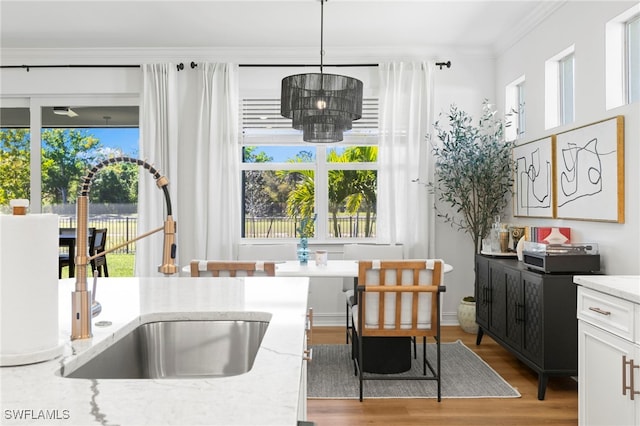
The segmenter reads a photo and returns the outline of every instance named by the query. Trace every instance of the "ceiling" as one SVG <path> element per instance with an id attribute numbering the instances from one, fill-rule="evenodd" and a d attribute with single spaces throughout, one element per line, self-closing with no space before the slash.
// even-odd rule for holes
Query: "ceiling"
<path id="1" fill-rule="evenodd" d="M 161 52 L 189 52 L 189 60 L 198 59 L 197 52 L 208 59 L 224 52 L 243 58 L 240 63 L 295 63 L 319 62 L 320 44 L 320 0 L 172 0 L 87 0 L 81 1 L 37 0 L 0 0 L 0 65 L 83 64 L 88 56 L 91 63 L 120 63 L 118 53 L 125 52 L 123 56 L 137 65 Z M 497 52 L 513 43 L 567 0 L 527 1 L 523 0 L 326 0 L 324 6 L 324 34 L 325 64 L 340 63 L 377 62 L 389 57 L 440 52 L 437 58 L 447 60 L 452 50 Z M 80 108 L 72 106 L 80 116 L 72 118 L 53 114 L 49 109 L 43 110 L 43 121 L 52 126 L 137 126 L 137 110 L 110 108 Z M 0 113 L 0 121 L 3 126 L 24 126 L 29 122 L 27 109 L 2 109 Z M 354 62 L 354 51 L 360 57 Z"/>
<path id="2" fill-rule="evenodd" d="M 41 119 L 43 128 L 74 128 L 97 127 L 138 127 L 139 121 L 139 108 L 136 106 L 104 106 L 79 107 L 73 106 L 72 110 L 79 115 L 72 117 L 64 115 L 60 115 L 53 112 L 54 107 L 42 107 L 41 112 Z M 29 108 L 0 108 L 0 126 L 3 128 L 26 128 L 30 126 L 30 119 Z"/>
<path id="3" fill-rule="evenodd" d="M 11 50 L 38 49 L 225 49 L 241 51 L 245 49 L 312 49 L 311 54 L 319 54 L 320 26 L 320 0 L 247 0 L 169 1 L 147 0 L 119 1 L 0 0 L 0 45 L 5 55 Z M 324 44 L 328 56 L 332 49 L 373 49 L 392 52 L 415 48 L 439 46 L 489 49 L 496 50 L 535 25 L 539 19 L 562 4 L 565 0 L 530 1 L 524 0 L 499 1 L 479 0 L 328 0 L 324 6 Z"/>

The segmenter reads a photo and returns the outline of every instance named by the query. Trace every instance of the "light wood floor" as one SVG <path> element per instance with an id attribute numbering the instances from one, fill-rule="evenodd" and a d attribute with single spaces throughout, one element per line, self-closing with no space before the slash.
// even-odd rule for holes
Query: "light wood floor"
<path id="1" fill-rule="evenodd" d="M 507 381 L 520 392 L 522 398 L 496 399 L 444 399 L 439 403 L 433 399 L 365 399 L 362 403 L 357 400 L 308 400 L 308 421 L 315 422 L 316 426 L 367 425 L 395 426 L 408 425 L 540 425 L 544 424 L 559 425 L 576 425 L 578 416 L 577 382 L 568 377 L 549 378 L 545 400 L 541 401 L 537 400 L 537 375 L 489 337 L 485 335 L 480 346 L 475 346 L 475 335 L 466 333 L 457 327 L 442 327 L 443 342 L 460 340 L 480 356 Z M 313 327 L 311 344 L 334 344 L 345 343 L 343 327 Z"/>

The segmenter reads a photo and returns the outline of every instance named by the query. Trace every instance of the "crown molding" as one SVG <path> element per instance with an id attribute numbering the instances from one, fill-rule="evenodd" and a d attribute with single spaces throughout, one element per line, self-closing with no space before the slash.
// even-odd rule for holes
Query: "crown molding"
<path id="1" fill-rule="evenodd" d="M 499 38 L 498 42 L 494 44 L 493 48 L 496 55 L 498 56 L 502 54 L 508 49 L 514 45 L 537 27 L 550 16 L 570 0 L 559 0 L 557 1 L 542 1 L 538 3 L 534 10 L 530 13 L 522 20 L 516 23 Z"/>

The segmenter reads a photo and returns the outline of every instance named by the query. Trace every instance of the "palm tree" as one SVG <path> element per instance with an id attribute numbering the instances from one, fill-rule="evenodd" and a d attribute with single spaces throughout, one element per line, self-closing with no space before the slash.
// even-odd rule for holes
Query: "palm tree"
<path id="1" fill-rule="evenodd" d="M 333 221 L 333 235 L 337 237 L 340 233 L 338 222 L 338 215 L 343 208 L 350 214 L 354 214 L 364 209 L 366 213 L 365 236 L 371 236 L 373 232 L 372 217 L 376 207 L 377 175 L 374 170 L 333 170 L 328 171 L 328 196 L 329 208 Z M 289 181 L 293 188 L 289 193 L 287 200 L 287 214 L 292 217 L 310 218 L 314 215 L 315 195 L 315 189 L 314 172 L 310 170 L 299 170 L 295 171 L 283 171 L 277 172 L 279 178 Z M 366 147 L 348 147 L 339 155 L 335 149 L 328 150 L 327 161 L 333 163 L 375 162 L 377 158 L 377 147 Z M 302 162 L 306 161 L 305 153 L 301 153 L 289 161 L 294 162 Z M 306 229 L 307 234 L 312 236 L 312 229 Z M 308 227 L 312 227 L 314 222 L 309 222 Z"/>
<path id="2" fill-rule="evenodd" d="M 370 237 L 373 233 L 373 228 L 372 213 L 376 211 L 377 195 L 377 173 L 372 170 L 356 170 L 351 179 L 351 193 L 347 200 L 347 210 L 354 213 L 364 207 L 366 216 L 365 225 L 365 236 Z M 357 146 L 345 150 L 344 155 L 347 162 L 355 162 L 372 163 L 377 161 L 377 156 L 378 150 L 376 146 Z"/>
<path id="3" fill-rule="evenodd" d="M 308 219 L 314 216 L 315 185 L 314 176 L 314 171 L 310 170 L 303 170 L 299 171 L 283 171 L 278 173 L 290 175 L 295 179 L 295 187 L 289 194 L 287 201 L 287 214 L 291 217 L 306 218 Z M 306 229 L 300 231 L 306 235 L 314 235 L 314 221 L 307 220 Z"/>

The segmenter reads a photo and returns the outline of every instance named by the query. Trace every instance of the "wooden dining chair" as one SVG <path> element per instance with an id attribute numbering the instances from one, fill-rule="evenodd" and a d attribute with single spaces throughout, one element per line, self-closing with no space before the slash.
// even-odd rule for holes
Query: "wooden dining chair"
<path id="1" fill-rule="evenodd" d="M 213 277 L 227 276 L 233 277 L 240 276 L 275 276 L 275 262 L 249 261 L 220 261 L 192 260 L 190 264 L 191 277 L 198 277 L 203 276 L 202 272 L 208 271 Z"/>
<path id="2" fill-rule="evenodd" d="M 447 288 L 443 285 L 444 275 L 444 261 L 437 259 L 423 260 L 373 261 L 360 261 L 358 280 L 358 304 L 353 307 L 352 312 L 354 324 L 352 340 L 356 354 L 354 358 L 355 372 L 359 377 L 360 392 L 359 397 L 363 401 L 363 380 L 435 380 L 437 384 L 437 399 L 441 402 L 440 296 Z M 382 338 L 403 338 L 422 337 L 423 355 L 422 359 L 423 375 L 392 375 L 368 374 L 365 367 L 367 358 L 385 356 L 381 353 L 367 350 L 366 339 Z M 426 337 L 433 337 L 436 345 L 435 367 L 427 358 Z M 402 354 L 404 359 L 409 359 L 409 367 L 411 363 L 410 346 L 407 346 L 409 353 Z"/>
<path id="3" fill-rule="evenodd" d="M 107 228 L 101 228 L 99 229 L 95 229 L 90 237 L 90 242 L 89 257 L 101 253 L 105 251 L 107 238 Z M 106 255 L 102 255 L 90 261 L 92 271 L 97 271 L 99 277 L 108 277 L 109 275 Z"/>
<path id="4" fill-rule="evenodd" d="M 343 247 L 343 260 L 399 260 L 404 258 L 403 245 L 382 244 L 345 244 Z M 343 278 L 343 293 L 345 297 L 345 310 L 346 342 L 348 345 L 350 339 L 352 326 L 351 319 L 351 309 L 354 304 L 357 304 L 357 298 L 354 287 L 354 280 L 351 278 Z"/>

